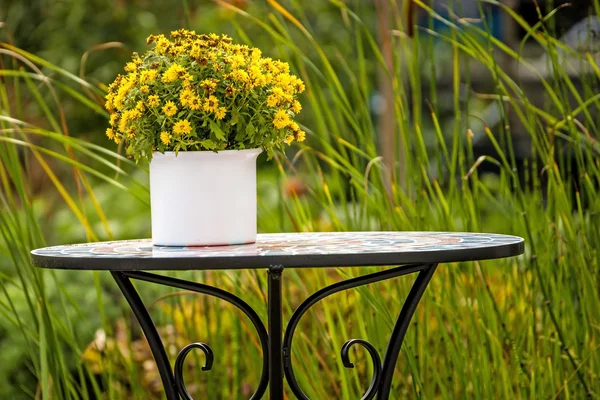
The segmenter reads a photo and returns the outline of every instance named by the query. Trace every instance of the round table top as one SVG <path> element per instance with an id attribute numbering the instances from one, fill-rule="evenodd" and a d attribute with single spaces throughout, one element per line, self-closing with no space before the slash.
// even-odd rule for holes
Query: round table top
<path id="1" fill-rule="evenodd" d="M 281 266 L 285 268 L 310 267 L 394 265 L 470 261 L 509 257 L 523 254 L 525 241 L 519 237 L 499 234 L 444 232 L 326 232 L 322 233 L 295 233 L 259 234 L 255 244 L 202 247 L 175 247 L 153 246 L 150 239 L 103 242 L 47 247 L 31 251 L 34 266 L 43 268 L 123 271 L 130 270 L 195 270 L 267 268 L 273 266 Z"/>

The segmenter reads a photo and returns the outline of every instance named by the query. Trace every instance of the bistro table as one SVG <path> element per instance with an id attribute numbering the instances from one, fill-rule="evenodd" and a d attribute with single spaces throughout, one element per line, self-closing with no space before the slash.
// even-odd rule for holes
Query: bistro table
<path id="1" fill-rule="evenodd" d="M 515 256 L 524 253 L 524 240 L 520 237 L 496 234 L 443 232 L 344 232 L 340 233 L 300 233 L 260 234 L 255 244 L 208 247 L 169 247 L 153 246 L 151 240 L 137 240 L 104 242 L 48 247 L 32 251 L 32 262 L 36 267 L 56 269 L 109 270 L 137 318 L 146 337 L 156 362 L 168 400 L 192 399 L 185 386 L 182 374 L 185 357 L 193 348 L 205 352 L 206 362 L 202 370 L 210 370 L 213 362 L 213 353 L 208 344 L 197 342 L 184 347 L 178 355 L 173 370 L 157 330 L 131 279 L 159 284 L 214 296 L 234 305 L 248 316 L 258 333 L 262 349 L 263 363 L 261 378 L 251 399 L 261 399 L 270 385 L 270 399 L 282 400 L 284 396 L 284 375 L 292 392 L 300 399 L 308 399 L 296 380 L 292 364 L 292 341 L 299 321 L 308 309 L 324 298 L 340 291 L 413 273 L 418 275 L 399 314 L 382 362 L 374 346 L 362 339 L 351 339 L 341 348 L 341 359 L 345 367 L 352 368 L 348 350 L 357 344 L 368 350 L 374 365 L 374 375 L 368 388 L 362 399 L 389 399 L 394 369 L 404 337 L 415 309 L 439 263 L 481 260 Z M 266 269 L 268 276 L 268 332 L 256 311 L 240 298 L 219 288 L 147 272 L 173 270 L 229 270 L 233 269 Z M 282 300 L 282 281 L 284 269 L 292 268 L 382 266 L 396 267 L 332 284 L 309 296 L 293 313 L 283 335 Z"/>

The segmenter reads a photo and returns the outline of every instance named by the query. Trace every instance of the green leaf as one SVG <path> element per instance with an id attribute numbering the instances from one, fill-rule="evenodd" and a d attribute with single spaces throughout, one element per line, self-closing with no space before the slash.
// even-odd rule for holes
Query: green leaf
<path id="1" fill-rule="evenodd" d="M 213 150 L 216 146 L 216 143 L 213 141 L 209 139 L 206 139 L 199 142 L 205 148 L 209 150 Z"/>
<path id="2" fill-rule="evenodd" d="M 226 140 L 225 134 L 224 133 L 218 124 L 213 121 L 209 119 L 208 121 L 209 123 L 211 132 L 220 140 Z"/>
<path id="3" fill-rule="evenodd" d="M 232 126 L 237 124 L 239 120 L 239 114 L 238 112 L 234 112 L 233 114 L 232 112 L 232 116 L 229 124 Z"/>
<path id="4" fill-rule="evenodd" d="M 250 121 L 246 126 L 245 132 L 248 137 L 254 137 L 254 136 L 256 133 L 256 129 L 252 123 Z"/>

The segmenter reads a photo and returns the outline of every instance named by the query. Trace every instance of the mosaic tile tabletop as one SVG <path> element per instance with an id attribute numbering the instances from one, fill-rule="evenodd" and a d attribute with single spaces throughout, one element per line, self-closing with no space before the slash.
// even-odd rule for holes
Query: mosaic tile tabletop
<path id="1" fill-rule="evenodd" d="M 288 267 L 368 266 L 375 265 L 396 265 L 416 263 L 436 263 L 481 260 L 515 256 L 524 253 L 524 240 L 520 237 L 496 234 L 447 232 L 330 232 L 324 233 L 299 233 L 259 234 L 256 244 L 204 247 L 175 247 L 153 246 L 150 239 L 91 243 L 48 247 L 32 251 L 32 261 L 37 267 L 62 269 L 115 270 L 184 270 L 266 268 L 273 265 Z"/>

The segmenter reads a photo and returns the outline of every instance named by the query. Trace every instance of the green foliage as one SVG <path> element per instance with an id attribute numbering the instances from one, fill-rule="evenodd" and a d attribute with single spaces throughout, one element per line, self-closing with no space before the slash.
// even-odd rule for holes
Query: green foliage
<path id="1" fill-rule="evenodd" d="M 291 118 L 301 111 L 301 106 L 295 97 L 304 91 L 304 83 L 294 75 L 290 75 L 288 63 L 261 57 L 260 49 L 234 44 L 228 36 L 200 34 L 182 29 L 171 33 L 171 41 L 163 35 L 149 37 L 147 41 L 155 46 L 141 56 L 134 52 L 133 60 L 126 65 L 127 76 L 119 75 L 109 87 L 106 104 L 107 110 L 111 112 L 110 121 L 111 127 L 105 133 L 117 143 L 125 142 L 127 154 L 137 159 L 151 160 L 153 151 L 232 150 L 263 148 L 271 159 L 275 151 L 294 140 L 303 141 L 306 135 Z"/>
<path id="2" fill-rule="evenodd" d="M 259 170 L 259 223 L 261 231 L 314 230 L 467 230 L 518 234 L 526 238 L 526 255 L 513 259 L 439 266 L 407 334 L 395 374 L 392 398 L 594 398 L 600 391 L 599 310 L 600 170 L 598 163 L 598 65 L 594 55 L 572 51 L 554 36 L 547 22 L 560 15 L 560 9 L 543 17 L 543 22 L 532 27 L 507 7 L 505 11 L 545 53 L 545 70 L 523 57 L 527 50 L 507 46 L 467 20 L 445 20 L 418 0 L 420 10 L 443 21 L 450 29 L 444 34 L 423 27 L 413 39 L 404 34 L 402 11 L 393 7 L 376 10 L 362 2 L 270 2 L 243 10 L 230 7 L 209 9 L 228 17 L 238 39 L 273 51 L 267 55 L 288 60 L 306 84 L 304 123 L 309 138 L 292 157 L 276 154 L 277 169 Z M 143 173 L 130 174 L 132 161 L 66 133 L 56 104 L 44 100 L 51 88 L 91 109 L 95 103 L 75 95 L 97 89 L 33 55 L 5 46 L 9 68 L 1 70 L 0 225 L 1 240 L 0 345 L 17 363 L 3 367 L 2 397 L 93 398 L 103 396 L 111 399 L 161 397 L 155 369 L 145 367 L 151 359 L 135 323 L 125 325 L 114 315 L 128 310 L 104 274 L 62 275 L 30 267 L 28 250 L 52 242 L 132 237 L 147 233 L 149 215 Z M 372 373 L 366 353 L 358 349 L 351 356 L 357 368 L 346 371 L 338 356 L 341 345 L 352 337 L 367 339 L 382 353 L 397 314 L 412 282 L 408 279 L 385 282 L 327 299 L 301 321 L 293 350 L 296 376 L 310 398 L 355 399 L 363 393 Z M 257 381 L 262 358 L 248 321 L 217 300 L 139 284 L 166 340 L 171 357 L 183 345 L 200 339 L 214 347 L 216 360 L 212 371 L 201 372 L 191 356 L 186 374 L 195 398 L 245 398 Z M 365 268 L 337 270 L 284 270 L 286 319 L 305 297 L 329 283 L 376 270 Z M 184 276 L 228 289 L 242 297 L 265 318 L 264 272 L 192 273 Z M 31 84 L 48 81 L 29 65 L 19 70 L 19 56 L 58 76 L 49 87 Z M 475 83 L 474 67 L 486 72 L 486 94 L 470 89 Z M 379 39 L 373 25 L 375 13 L 395 34 Z M 376 90 L 385 98 L 385 113 L 377 115 L 371 105 Z M 52 183 L 40 196 L 34 189 L 36 172 Z M 517 158 L 519 133 L 529 139 L 525 160 Z M 45 121 L 29 120 L 21 105 L 30 104 Z M 202 14 L 189 11 L 187 21 L 204 28 Z M 326 10 L 335 36 L 315 17 Z M 108 337 L 103 348 L 91 333 L 101 327 Z M 486 137 L 492 149 L 477 153 L 474 143 Z M 481 109 L 491 107 L 499 117 L 492 125 Z M 524 76 L 535 77 L 535 91 L 528 93 Z M 571 73 L 574 63 L 581 66 L 578 79 Z M 98 354 L 84 350 L 90 342 Z M 378 40 L 390 44 L 380 51 Z M 76 89 L 64 92 L 61 83 Z"/>

